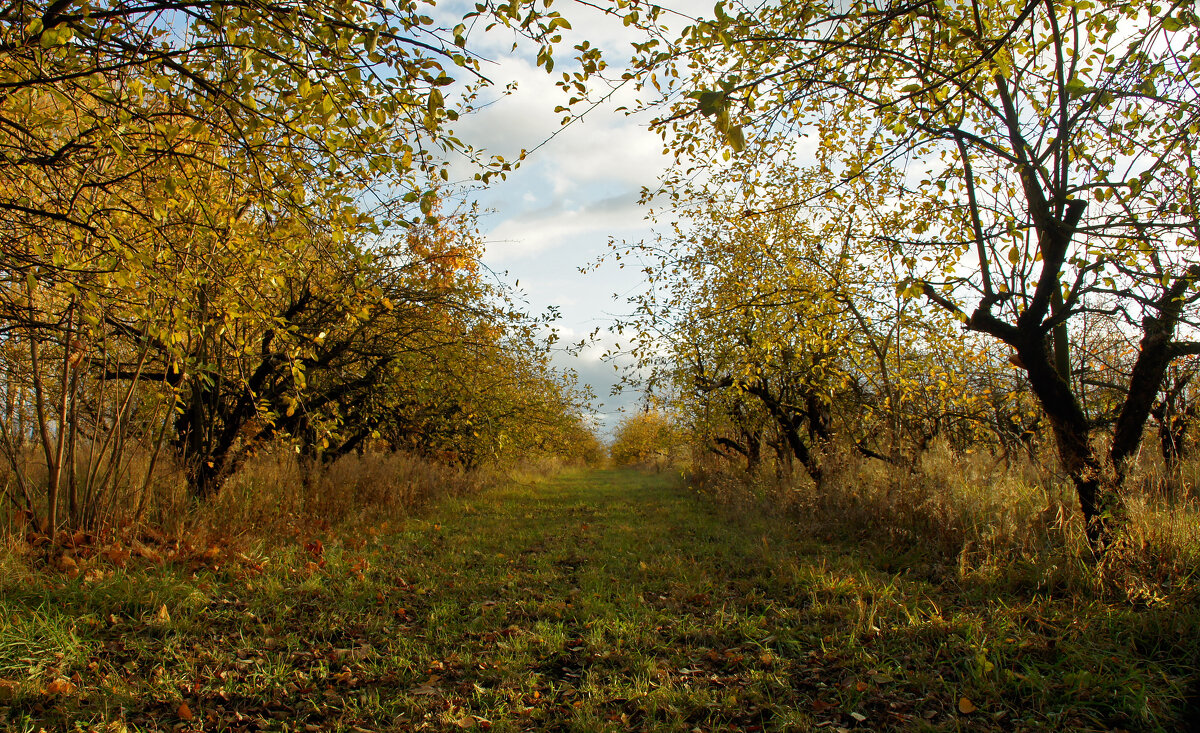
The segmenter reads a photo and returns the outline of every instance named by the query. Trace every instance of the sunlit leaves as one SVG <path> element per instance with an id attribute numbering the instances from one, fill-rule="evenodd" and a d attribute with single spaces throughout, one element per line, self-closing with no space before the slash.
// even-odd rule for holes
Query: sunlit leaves
<path id="1" fill-rule="evenodd" d="M 1135 449 L 1171 355 L 1195 349 L 1200 295 L 1191 276 L 1194 234 L 1200 227 L 1200 196 L 1190 172 L 1200 121 L 1200 98 L 1195 87 L 1197 31 L 1194 10 L 1142 2 L 903 4 L 861 2 L 784 2 L 767 8 L 729 2 L 670 39 L 668 48 L 642 51 L 636 57 L 647 101 L 681 170 L 666 180 L 668 195 L 682 198 L 697 175 L 713 169 L 735 120 L 744 125 L 751 141 L 739 187 L 752 190 L 778 162 L 774 151 L 808 135 L 816 150 L 792 165 L 835 176 L 831 194 L 798 196 L 792 204 L 818 222 L 830 221 L 830 202 L 841 196 L 866 258 L 873 258 L 900 294 L 929 301 L 966 326 L 1013 347 L 1051 421 L 1090 522 L 1094 479 L 1102 470 L 1088 443 L 1092 425 L 1070 362 L 1071 331 L 1099 311 L 1144 339 L 1112 441 L 1112 464 L 1120 466 Z M 1099 543 L 1104 519 L 1089 525 L 1089 538 Z M 1175 337 L 1188 343 L 1168 348 Z"/>
<path id="2" fill-rule="evenodd" d="M 434 185 L 449 179 L 450 157 L 473 164 L 480 181 L 511 170 L 520 161 L 483 159 L 449 129 L 485 81 L 466 48 L 466 29 L 440 30 L 422 2 L 370 7 L 355 3 L 214 3 L 23 4 L 7 18 L 0 53 L 0 116 L 22 122 L 0 130 L 0 255 L 13 280 L 0 291 L 3 325 L 35 343 L 80 325 L 87 339 L 108 339 L 124 359 L 141 353 L 156 384 L 147 404 L 166 404 L 173 415 L 159 437 L 175 443 L 191 482 L 206 471 L 216 487 L 243 452 L 280 433 L 331 453 L 373 431 L 360 399 L 371 387 L 402 376 L 394 362 L 405 352 L 436 353 L 469 339 L 494 344 L 506 334 L 485 335 L 494 325 L 520 322 L 477 278 L 479 247 L 472 234 L 439 223 Z M 545 31 L 546 54 L 567 22 L 533 5 L 517 3 L 530 33 Z M 88 364 L 87 388 L 107 389 L 106 380 L 127 381 L 129 372 Z"/>

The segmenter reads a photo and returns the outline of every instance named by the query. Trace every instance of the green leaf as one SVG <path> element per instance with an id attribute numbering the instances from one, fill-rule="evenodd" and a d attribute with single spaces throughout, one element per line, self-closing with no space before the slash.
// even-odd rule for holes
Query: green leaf
<path id="1" fill-rule="evenodd" d="M 743 151 L 745 147 L 745 140 L 743 130 L 740 125 L 731 125 L 727 127 L 726 135 L 726 139 L 730 146 L 734 151 L 739 153 Z"/>
<path id="2" fill-rule="evenodd" d="M 427 98 L 427 110 L 430 116 L 436 116 L 437 111 L 444 107 L 444 101 L 443 96 L 437 88 L 431 88 Z"/>
<path id="3" fill-rule="evenodd" d="M 699 109 L 704 116 L 711 116 L 720 112 L 725 106 L 726 96 L 723 92 L 715 91 L 705 91 L 700 93 L 698 97 Z"/>

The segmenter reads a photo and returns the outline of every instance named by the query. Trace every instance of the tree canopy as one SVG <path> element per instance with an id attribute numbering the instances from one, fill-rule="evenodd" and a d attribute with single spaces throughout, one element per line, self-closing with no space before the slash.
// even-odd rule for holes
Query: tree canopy
<path id="1" fill-rule="evenodd" d="M 440 213 L 451 165 L 465 160 L 478 181 L 505 174 L 516 163 L 478 153 L 452 130 L 487 80 L 467 42 L 467 27 L 444 28 L 429 3 L 174 2 L 16 2 L 0 12 L 0 327 L 5 343 L 4 453 L 18 475 L 17 503 L 33 512 L 36 492 L 24 470 L 32 445 L 47 468 L 43 499 L 48 527 L 58 526 L 59 489 L 66 486 L 71 520 L 92 522 L 98 494 L 127 479 L 126 445 L 170 446 L 195 496 L 206 499 L 264 442 L 285 437 L 311 458 L 329 459 L 389 435 L 391 445 L 472 463 L 501 455 L 516 418 L 547 425 L 526 435 L 532 440 L 574 428 L 580 400 L 567 375 L 550 369 L 536 325 L 509 305 L 502 288 L 482 279 L 473 214 Z M 545 65 L 564 21 L 555 11 L 481 5 L 471 15 L 511 26 L 538 45 Z M 519 392 L 539 380 L 540 399 L 523 406 Z"/>

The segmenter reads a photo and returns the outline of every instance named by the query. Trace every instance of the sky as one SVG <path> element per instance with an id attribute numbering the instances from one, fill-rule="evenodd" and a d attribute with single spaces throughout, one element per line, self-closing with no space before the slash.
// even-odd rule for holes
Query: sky
<path id="1" fill-rule="evenodd" d="M 470 47 L 487 59 L 481 71 L 495 83 L 481 98 L 492 102 L 483 109 L 460 120 L 454 128 L 462 141 L 512 160 L 522 151 L 538 148 L 506 179 L 469 195 L 486 211 L 480 222 L 486 243 L 485 264 L 509 283 L 518 283 L 532 314 L 556 307 L 561 317 L 557 323 L 562 345 L 578 342 L 600 327 L 602 338 L 576 356 L 563 350 L 555 354 L 556 365 L 575 369 L 582 382 L 591 384 L 597 397 L 596 415 L 603 432 L 612 431 L 621 408 L 632 408 L 641 396 L 631 392 L 612 398 L 610 388 L 619 381 L 621 362 L 603 362 L 600 357 L 613 340 L 604 330 L 629 309 L 625 299 L 642 288 L 642 276 L 634 269 L 621 269 L 612 261 L 587 274 L 579 272 L 609 250 L 609 240 L 634 241 L 654 236 L 639 198 L 643 187 L 655 187 L 669 162 L 660 135 L 648 127 L 649 115 L 629 116 L 615 108 L 633 100 L 632 89 L 619 91 L 612 102 L 592 110 L 582 120 L 562 129 L 555 107 L 566 103 L 566 96 L 554 83 L 569 66 L 571 47 L 582 37 L 601 49 L 614 70 L 627 63 L 635 35 L 614 18 L 579 4 L 554 4 L 574 27 L 555 56 L 555 72 L 552 76 L 536 66 L 532 53 L 512 51 L 513 36 L 507 31 L 471 34 Z M 509 95 L 499 92 L 513 81 L 517 88 Z M 459 3 L 441 6 L 444 12 L 455 13 Z"/>

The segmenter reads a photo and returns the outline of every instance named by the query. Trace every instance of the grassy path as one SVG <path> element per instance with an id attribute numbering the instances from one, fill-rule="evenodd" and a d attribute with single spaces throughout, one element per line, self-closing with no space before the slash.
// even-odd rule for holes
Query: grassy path
<path id="1" fill-rule="evenodd" d="M 611 471 L 574 474 L 452 501 L 396 529 L 334 539 L 293 538 L 250 558 L 207 555 L 104 572 L 103 556 L 74 577 L 18 586 L 0 579 L 0 729 L 193 730 L 777 730 L 1180 730 L 1188 727 L 1196 688 L 1195 617 L 1167 607 L 1139 610 L 1027 594 L 993 600 L 964 588 L 937 586 L 882 572 L 859 553 L 789 536 L 781 526 L 720 517 L 660 476 Z"/>

